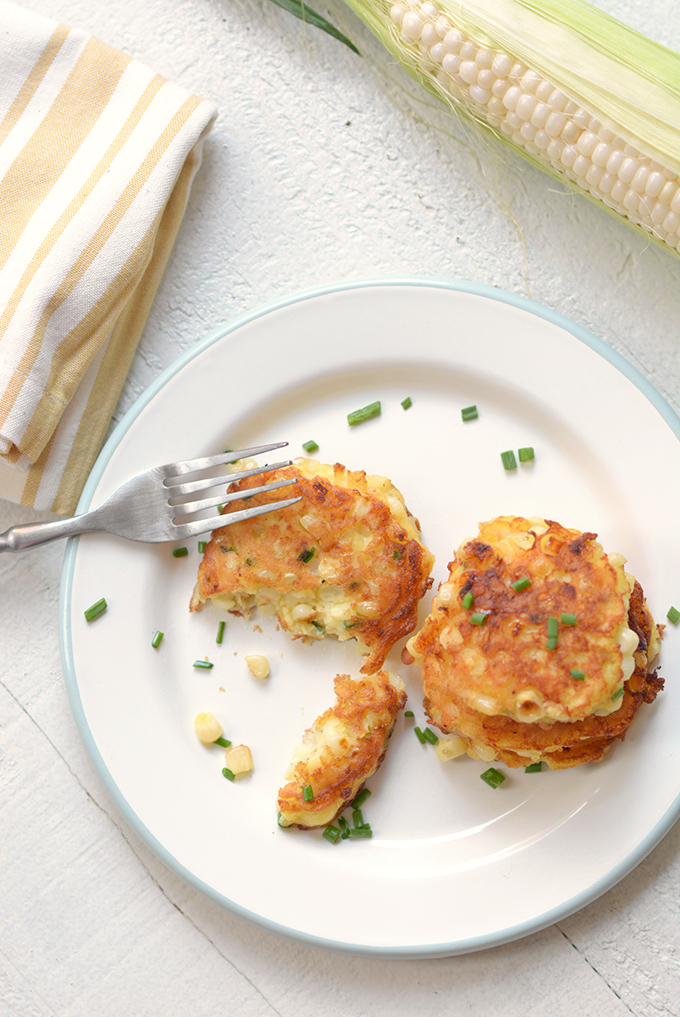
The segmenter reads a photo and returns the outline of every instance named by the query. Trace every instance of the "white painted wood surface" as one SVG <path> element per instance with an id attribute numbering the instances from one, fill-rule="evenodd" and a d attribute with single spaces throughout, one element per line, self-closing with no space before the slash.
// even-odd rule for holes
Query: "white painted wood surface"
<path id="1" fill-rule="evenodd" d="M 466 131 L 409 98 L 417 90 L 397 73 L 408 94 L 374 73 L 374 66 L 262 0 L 117 0 L 93 5 L 83 0 L 27 0 L 26 7 L 86 29 L 216 103 L 221 109 L 173 256 L 158 295 L 117 413 L 117 420 L 162 368 L 219 323 L 288 293 L 342 280 L 382 276 L 461 277 L 524 294 L 588 327 L 642 370 L 676 409 L 680 409 L 680 264 L 586 202 L 558 193 L 549 178 L 496 152 L 482 166 L 471 152 Z M 0 1017 L 78 1017 L 82 1015 L 281 1017 L 502 1014 L 506 1017 L 663 1017 L 680 1014 L 678 908 L 680 827 L 676 826 L 632 874 L 584 910 L 521 941 L 476 954 L 447 959 L 403 962 L 340 955 L 290 942 L 241 921 L 198 895 L 164 867 L 126 825 L 106 796 L 76 733 L 62 681 L 58 633 L 58 598 L 63 545 L 0 557 L 0 916 Z M 675 0 L 600 0 L 603 7 L 662 42 L 680 49 L 680 21 Z M 338 4 L 335 10 L 369 54 L 380 54 L 369 34 Z M 0 500 L 0 530 L 38 515 Z M 641 483 L 645 464 L 634 464 Z"/>

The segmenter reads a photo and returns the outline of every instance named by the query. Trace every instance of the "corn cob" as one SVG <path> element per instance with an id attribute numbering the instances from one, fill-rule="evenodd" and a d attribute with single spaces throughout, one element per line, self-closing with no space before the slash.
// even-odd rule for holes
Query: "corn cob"
<path id="1" fill-rule="evenodd" d="M 444 0 L 346 0 L 418 82 L 448 105 L 463 111 L 543 169 L 572 186 L 675 254 L 680 252 L 680 56 L 650 41 L 579 0 L 490 0 L 466 3 Z M 646 58 L 652 69 L 637 65 Z M 528 42 L 519 34 L 525 29 Z"/>

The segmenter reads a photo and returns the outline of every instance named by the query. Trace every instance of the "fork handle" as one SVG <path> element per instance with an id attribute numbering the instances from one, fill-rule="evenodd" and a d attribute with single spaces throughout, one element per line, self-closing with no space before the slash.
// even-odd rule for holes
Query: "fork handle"
<path id="1" fill-rule="evenodd" d="M 52 521 L 15 525 L 0 535 L 0 551 L 19 551 L 58 539 L 79 534 L 91 530 L 98 529 L 95 512 L 90 512 L 78 516 Z"/>

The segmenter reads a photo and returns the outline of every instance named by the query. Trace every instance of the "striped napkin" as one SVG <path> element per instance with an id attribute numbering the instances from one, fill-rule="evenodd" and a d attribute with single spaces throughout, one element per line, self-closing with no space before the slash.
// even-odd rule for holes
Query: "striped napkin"
<path id="1" fill-rule="evenodd" d="M 85 480 L 101 447 L 184 212 L 192 180 L 201 162 L 202 145 L 216 117 L 216 106 L 163 79 L 141 63 L 86 34 L 0 0 L 0 383 L 0 497 L 62 514 L 73 514 Z"/>

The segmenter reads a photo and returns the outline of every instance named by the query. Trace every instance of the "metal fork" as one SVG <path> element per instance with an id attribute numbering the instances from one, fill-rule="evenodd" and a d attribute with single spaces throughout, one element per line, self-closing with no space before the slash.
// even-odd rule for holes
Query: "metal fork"
<path id="1" fill-rule="evenodd" d="M 131 479 L 118 488 L 97 508 L 72 518 L 14 526 L 0 535 L 0 551 L 18 551 L 57 539 L 93 531 L 103 531 L 137 541 L 154 542 L 181 540 L 230 524 L 291 505 L 300 500 L 297 496 L 223 514 L 191 519 L 186 518 L 204 510 L 296 483 L 294 478 L 274 481 L 259 487 L 249 488 L 246 494 L 240 491 L 187 501 L 189 495 L 291 465 L 291 460 L 232 473 L 186 481 L 187 474 L 200 472 L 286 446 L 286 441 L 201 458 L 171 463 L 149 470 Z"/>

